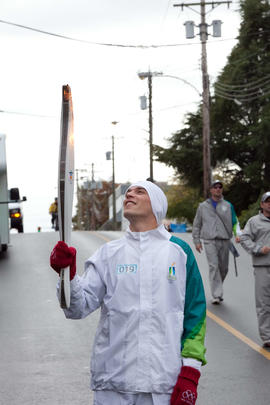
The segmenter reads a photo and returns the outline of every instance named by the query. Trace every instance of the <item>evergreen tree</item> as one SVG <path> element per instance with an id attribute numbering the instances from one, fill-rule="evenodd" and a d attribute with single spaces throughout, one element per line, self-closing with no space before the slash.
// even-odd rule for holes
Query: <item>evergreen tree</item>
<path id="1" fill-rule="evenodd" d="M 270 96 L 270 7 L 268 1 L 254 0 L 246 0 L 240 2 L 242 21 L 238 44 L 233 50 L 223 71 L 215 85 L 215 97 L 211 109 L 212 141 L 214 145 L 213 149 L 217 161 L 222 161 L 226 158 L 238 165 L 241 170 L 236 177 L 234 183 L 236 188 L 239 182 L 248 188 L 253 200 L 255 195 L 259 194 L 260 190 L 270 188 L 270 159 L 270 108 L 269 104 Z"/>
<path id="2" fill-rule="evenodd" d="M 169 139 L 171 147 L 167 149 L 156 145 L 154 147 L 154 152 L 160 162 L 164 163 L 171 167 L 175 168 L 177 177 L 181 178 L 181 183 L 185 183 L 192 186 L 196 186 L 200 187 L 201 179 L 203 174 L 201 161 L 202 163 L 202 122 L 201 118 L 193 114 L 189 114 L 186 121 L 184 129 L 177 132 Z"/>
<path id="3" fill-rule="evenodd" d="M 238 212 L 250 203 L 255 201 L 262 190 L 270 189 L 270 46 L 270 6 L 267 0 L 240 0 L 240 10 L 242 21 L 237 44 L 232 51 L 224 68 L 214 85 L 215 93 L 211 100 L 210 108 L 211 134 L 210 140 L 211 154 L 211 163 L 213 168 L 227 165 L 227 171 L 232 170 L 232 163 L 238 168 L 229 187 L 227 198 L 232 200 L 236 206 Z M 202 124 L 201 107 L 197 113 L 188 115 L 185 124 L 185 128 L 172 135 L 169 139 L 171 146 L 167 149 L 155 146 L 155 153 L 158 160 L 175 168 L 181 179 L 185 179 L 188 185 L 202 187 Z"/>

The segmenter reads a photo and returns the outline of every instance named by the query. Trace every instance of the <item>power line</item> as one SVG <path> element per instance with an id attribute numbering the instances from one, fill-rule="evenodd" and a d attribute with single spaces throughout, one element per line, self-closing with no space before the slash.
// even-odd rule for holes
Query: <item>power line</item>
<path id="1" fill-rule="evenodd" d="M 13 111 L 4 110 L 0 110 L 0 113 L 10 114 L 19 115 L 31 116 L 45 118 L 54 118 L 54 119 L 58 117 L 54 116 L 50 116 L 37 114 L 21 112 Z"/>
<path id="2" fill-rule="evenodd" d="M 162 27 L 161 27 L 163 30 L 163 26 L 168 14 L 169 9 L 170 5 L 170 4 L 172 1 L 173 0 L 168 0 L 167 7 L 166 5 L 166 10 L 162 19 Z"/>
<path id="3" fill-rule="evenodd" d="M 255 98 L 259 98 L 263 96 L 269 92 L 270 88 L 269 86 L 269 88 L 259 89 L 257 91 L 250 93 L 246 94 L 242 94 L 238 93 L 238 94 L 222 92 L 222 91 L 218 90 L 214 93 L 227 97 L 230 97 L 245 100 L 251 100 L 255 95 Z"/>
<path id="4" fill-rule="evenodd" d="M 264 91 L 261 91 L 261 94 L 256 93 L 244 95 L 235 95 L 227 93 L 224 93 L 219 91 L 215 91 L 215 95 L 221 98 L 234 101 L 239 100 L 237 101 L 244 102 L 250 102 L 261 98 L 270 95 L 270 88 L 266 88 L 268 89 L 264 89 Z"/>
<path id="5" fill-rule="evenodd" d="M 199 45 L 201 42 L 191 43 L 166 44 L 138 45 L 127 44 L 107 43 L 90 41 L 76 38 L 60 34 L 58 34 L 43 30 L 32 27 L 3 20 L 0 20 L 0 23 L 9 25 L 39 33 L 46 35 L 72 41 L 86 44 L 91 45 L 103 46 L 112 47 L 128 48 L 147 49 L 152 48 L 175 47 L 184 46 Z M 208 43 L 212 43 L 219 42 L 231 40 L 235 40 L 238 38 L 229 38 L 225 39 L 211 42 Z"/>
<path id="6" fill-rule="evenodd" d="M 265 96 L 269 94 L 270 86 L 270 75 L 265 76 L 265 77 L 246 84 L 240 85 L 231 85 L 221 84 L 221 86 L 218 82 L 214 85 L 215 93 L 219 96 L 228 99 L 236 99 L 246 101 L 251 101 Z"/>
<path id="7" fill-rule="evenodd" d="M 188 106 L 189 105 L 193 104 L 197 104 L 198 102 L 199 101 L 194 102 L 196 101 L 192 102 L 186 103 L 185 104 L 177 105 L 166 107 L 159 109 L 155 110 L 155 112 L 159 112 L 166 111 L 171 109 L 175 109 Z"/>
<path id="8" fill-rule="evenodd" d="M 225 91 L 237 92 L 241 92 L 241 93 L 246 90 L 253 90 L 265 85 L 269 83 L 270 79 L 270 74 L 262 78 L 254 81 L 242 84 L 236 85 L 231 85 L 221 82 L 216 82 L 215 84 L 215 88 Z"/>
<path id="9" fill-rule="evenodd" d="M 132 48 L 139 48 L 144 49 L 151 48 L 174 47 L 196 45 L 200 45 L 200 42 L 187 43 L 165 44 L 155 44 L 147 45 L 139 44 L 135 45 L 131 44 L 124 44 L 114 43 L 98 42 L 81 39 L 68 36 L 61 34 L 54 33 L 36 28 L 17 23 L 12 22 L 3 20 L 0 20 L 0 23 L 17 27 L 23 29 L 29 30 L 35 32 L 72 41 L 93 45 L 113 47 Z M 239 36 L 236 37 L 223 39 L 213 41 L 209 41 L 208 44 L 213 44 L 218 42 L 222 42 L 235 40 L 239 40 Z M 262 34 L 270 32 L 270 30 L 263 30 L 258 32 L 250 33 L 246 36 L 261 36 Z"/>

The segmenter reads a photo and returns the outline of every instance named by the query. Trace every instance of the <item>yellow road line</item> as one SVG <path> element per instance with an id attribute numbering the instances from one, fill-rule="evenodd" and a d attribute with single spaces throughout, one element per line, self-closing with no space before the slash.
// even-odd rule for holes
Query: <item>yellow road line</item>
<path id="1" fill-rule="evenodd" d="M 252 348 L 252 349 L 256 351 L 262 355 L 267 359 L 270 360 L 270 352 L 260 346 L 247 337 L 217 316 L 208 310 L 207 311 L 207 316 L 229 332 Z"/>
<path id="2" fill-rule="evenodd" d="M 100 238 L 107 242 L 111 241 L 112 240 L 108 238 L 98 232 L 95 232 L 96 235 Z"/>

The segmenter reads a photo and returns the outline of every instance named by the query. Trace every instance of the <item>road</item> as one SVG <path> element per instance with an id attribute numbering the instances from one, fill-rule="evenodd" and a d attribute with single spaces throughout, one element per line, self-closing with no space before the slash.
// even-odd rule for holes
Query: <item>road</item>
<path id="1" fill-rule="evenodd" d="M 11 245 L 6 253 L 0 254 L 0 405 L 92 405 L 92 393 L 89 388 L 89 370 L 90 352 L 99 315 L 98 311 L 83 320 L 66 320 L 56 298 L 55 287 L 58 277 L 49 266 L 49 253 L 58 239 L 58 233 L 11 234 Z M 254 298 L 254 283 L 250 257 L 239 247 L 241 255 L 238 261 L 239 276 L 235 278 L 232 260 L 230 264 L 230 271 L 225 283 L 224 303 L 219 306 L 212 305 L 209 291 L 208 270 L 204 253 L 199 254 L 193 250 L 197 259 L 205 287 L 208 311 L 206 344 L 208 364 L 203 367 L 199 387 L 199 394 L 197 405 L 261 405 L 269 404 L 270 351 L 261 348 L 261 344 L 258 334 Z M 72 232 L 72 245 L 78 249 L 77 262 L 78 273 L 82 273 L 84 262 L 97 248 L 107 241 L 121 236 L 121 232 Z M 193 247 L 190 233 L 176 235 L 188 242 Z"/>

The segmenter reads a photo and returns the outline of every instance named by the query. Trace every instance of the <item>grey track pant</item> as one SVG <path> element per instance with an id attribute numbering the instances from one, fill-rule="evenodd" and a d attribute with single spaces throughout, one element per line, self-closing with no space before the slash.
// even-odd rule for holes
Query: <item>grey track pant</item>
<path id="1" fill-rule="evenodd" d="M 259 334 L 263 342 L 270 342 L 270 267 L 256 266 L 254 267 L 255 285 L 255 295 L 256 309 L 258 321 Z"/>
<path id="2" fill-rule="evenodd" d="M 108 391 L 94 391 L 94 405 L 169 405 L 170 403 L 171 394 L 161 394 L 141 393 L 135 394 L 121 393 L 113 391 Z"/>
<path id="3" fill-rule="evenodd" d="M 204 240 L 204 245 L 206 256 L 208 261 L 209 269 L 209 277 L 211 293 L 214 298 L 223 297 L 223 282 L 228 272 L 229 254 L 229 244 L 230 240 L 213 239 L 215 240 Z"/>

